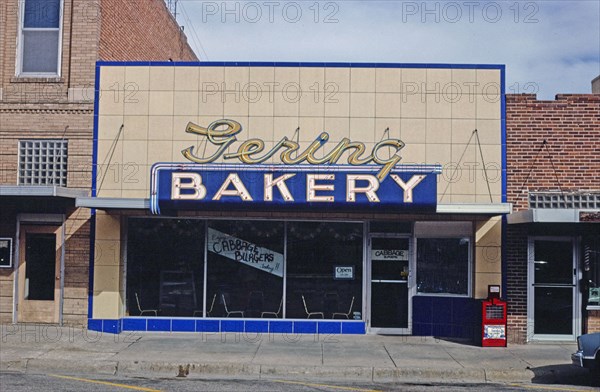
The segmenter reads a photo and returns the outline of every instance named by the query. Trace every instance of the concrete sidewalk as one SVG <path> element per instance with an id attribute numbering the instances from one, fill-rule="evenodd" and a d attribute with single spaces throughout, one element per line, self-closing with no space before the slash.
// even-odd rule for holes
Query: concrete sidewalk
<path id="1" fill-rule="evenodd" d="M 570 354 L 576 350 L 576 344 L 511 345 L 507 348 L 482 348 L 459 342 L 436 339 L 432 337 L 322 335 L 179 333 L 123 333 L 119 335 L 110 335 L 79 328 L 31 325 L 3 325 L 0 349 L 0 370 L 13 370 L 33 372 L 61 372 L 66 373 L 89 372 L 103 374 L 136 375 L 208 377 L 320 379 L 383 382 L 397 381 L 524 382 L 560 371 L 582 371 L 570 365 Z"/>

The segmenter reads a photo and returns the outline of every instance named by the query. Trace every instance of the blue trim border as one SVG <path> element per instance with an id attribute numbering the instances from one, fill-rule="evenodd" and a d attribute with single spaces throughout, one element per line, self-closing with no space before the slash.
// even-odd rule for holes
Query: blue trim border
<path id="1" fill-rule="evenodd" d="M 317 67 L 340 68 L 419 68 L 476 69 L 498 69 L 503 70 L 506 65 L 500 64 L 461 64 L 439 63 L 380 63 L 348 62 L 301 62 L 237 61 L 180 62 L 158 61 L 99 61 L 95 64 L 98 66 L 162 66 L 185 67 L 195 66 L 198 67 L 214 67 L 218 66 L 237 67 Z"/>
<path id="2" fill-rule="evenodd" d="M 268 333 L 302 334 L 309 333 L 325 335 L 347 334 L 358 335 L 366 335 L 366 325 L 365 321 L 345 320 L 341 319 L 327 320 L 267 319 L 204 318 L 176 318 L 154 317 L 150 318 L 136 317 L 130 317 L 121 319 L 88 319 L 88 330 L 106 333 L 117 334 L 127 331 L 136 332 L 188 332 L 201 333 L 205 332 L 218 333 L 234 332 L 251 334 Z"/>
<path id="3" fill-rule="evenodd" d="M 93 128 L 92 173 L 92 186 L 91 193 L 92 197 L 97 197 L 97 180 L 98 148 L 98 130 L 99 110 L 100 88 L 100 77 L 101 67 L 97 61 L 95 72 Z M 90 249 L 88 281 L 88 318 L 92 319 L 93 313 L 93 301 L 94 279 L 95 243 L 96 245 L 96 210 L 91 208 L 90 217 Z"/>

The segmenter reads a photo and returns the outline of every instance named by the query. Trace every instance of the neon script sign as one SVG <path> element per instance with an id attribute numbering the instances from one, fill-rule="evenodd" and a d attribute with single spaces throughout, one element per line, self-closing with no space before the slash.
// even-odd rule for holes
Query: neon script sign
<path id="1" fill-rule="evenodd" d="M 287 165 L 294 165 L 306 162 L 313 165 L 336 164 L 345 152 L 350 152 L 347 161 L 350 165 L 357 166 L 373 163 L 383 166 L 376 176 L 379 181 L 383 181 L 394 167 L 400 162 L 401 156 L 397 154 L 406 144 L 398 139 L 385 139 L 376 144 L 369 155 L 365 156 L 366 148 L 363 142 L 353 142 L 347 138 L 343 138 L 331 151 L 321 158 L 317 158 L 315 154 L 329 141 L 329 134 L 323 131 L 302 153 L 298 143 L 285 136 L 269 151 L 265 151 L 265 142 L 260 139 L 249 139 L 241 143 L 236 152 L 224 153 L 239 139 L 235 136 L 243 130 L 241 124 L 233 120 L 222 119 L 213 122 L 206 128 L 190 122 L 186 128 L 185 132 L 205 136 L 208 142 L 219 147 L 213 155 L 206 157 L 199 157 L 194 154 L 194 145 L 181 151 L 184 157 L 194 163 L 205 164 L 214 162 L 221 156 L 226 160 L 238 158 L 244 164 L 258 164 L 266 162 L 280 151 L 280 161 Z M 384 147 L 392 148 L 394 151 L 391 157 L 385 159 L 378 156 L 378 151 Z"/>

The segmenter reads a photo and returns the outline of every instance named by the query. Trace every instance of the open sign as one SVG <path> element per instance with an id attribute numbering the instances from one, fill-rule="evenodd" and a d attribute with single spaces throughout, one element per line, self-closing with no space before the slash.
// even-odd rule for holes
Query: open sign
<path id="1" fill-rule="evenodd" d="M 354 278 L 354 266 L 334 266 L 334 279 L 339 280 L 353 280 Z"/>

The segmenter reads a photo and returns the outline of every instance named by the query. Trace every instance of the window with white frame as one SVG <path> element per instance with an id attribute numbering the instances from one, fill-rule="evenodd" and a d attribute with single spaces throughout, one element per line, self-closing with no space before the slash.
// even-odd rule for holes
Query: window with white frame
<path id="1" fill-rule="evenodd" d="M 43 139 L 41 140 L 23 140 L 19 141 L 19 185 L 42 185 L 67 186 L 67 140 L 53 140 Z"/>
<path id="2" fill-rule="evenodd" d="M 18 54 L 19 63 L 17 69 L 18 76 L 33 76 L 46 77 L 59 76 L 60 71 L 62 10 L 63 0 L 20 0 L 20 30 Z"/>

